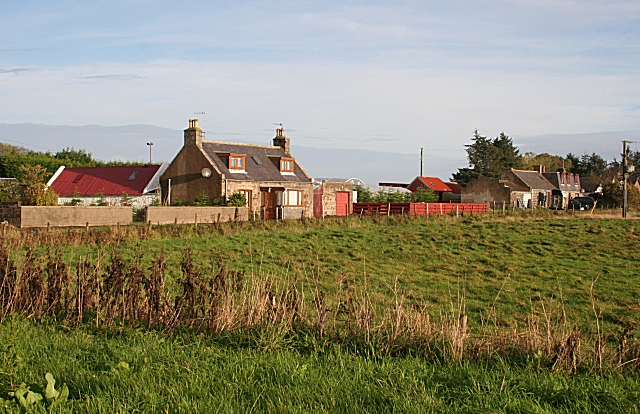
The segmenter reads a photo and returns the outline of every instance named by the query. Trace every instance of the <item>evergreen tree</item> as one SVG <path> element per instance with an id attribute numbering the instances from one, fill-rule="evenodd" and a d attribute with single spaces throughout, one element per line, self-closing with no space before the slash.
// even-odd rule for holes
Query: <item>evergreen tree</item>
<path id="1" fill-rule="evenodd" d="M 506 170 L 520 167 L 522 163 L 522 158 L 519 154 L 519 150 L 514 146 L 510 137 L 502 133 L 497 137 L 492 139 L 479 134 L 478 130 L 474 130 L 474 135 L 472 139 L 473 143 L 466 146 L 467 156 L 469 163 L 469 168 L 460 168 L 457 173 L 453 173 L 453 180 L 464 186 L 473 179 L 481 177 L 486 177 L 497 178 Z"/>

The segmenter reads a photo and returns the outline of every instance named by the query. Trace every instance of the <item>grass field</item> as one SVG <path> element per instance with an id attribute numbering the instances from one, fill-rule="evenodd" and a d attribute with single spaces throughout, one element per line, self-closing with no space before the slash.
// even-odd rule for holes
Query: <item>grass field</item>
<path id="1" fill-rule="evenodd" d="M 69 318 L 6 316 L 0 327 L 0 342 L 4 348 L 0 378 L 7 399 L 11 381 L 43 385 L 46 371 L 69 385 L 69 401 L 53 405 L 54 410 L 97 412 L 206 412 L 446 412 L 637 412 L 640 346 L 636 343 L 640 290 L 635 244 L 640 238 L 640 222 L 546 214 L 452 218 L 391 218 L 268 223 L 261 222 L 218 226 L 185 226 L 115 231 L 59 232 L 4 236 L 9 256 L 20 270 L 28 246 L 40 257 L 39 267 L 47 269 L 47 259 L 58 250 L 69 274 L 74 275 L 79 259 L 88 257 L 93 264 L 104 259 L 103 272 L 114 253 L 148 273 L 161 250 L 165 253 L 166 297 L 179 296 L 185 287 L 185 249 L 191 249 L 192 273 L 214 282 L 222 264 L 227 271 L 244 271 L 244 284 L 256 283 L 283 299 L 295 285 L 297 316 L 241 327 L 189 329 L 194 323 L 145 329 L 145 325 L 104 318 L 97 329 L 91 320 L 78 326 Z M 323 308 L 327 321 L 319 323 Z M 237 309 L 241 296 L 233 296 Z M 52 407 L 41 402 L 36 407 Z"/>

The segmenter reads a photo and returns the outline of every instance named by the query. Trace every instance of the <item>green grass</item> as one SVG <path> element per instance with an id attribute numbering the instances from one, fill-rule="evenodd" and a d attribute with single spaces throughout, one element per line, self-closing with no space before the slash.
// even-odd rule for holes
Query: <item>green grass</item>
<path id="1" fill-rule="evenodd" d="M 499 354 L 455 361 L 413 348 L 393 358 L 365 345 L 351 346 L 340 341 L 321 339 L 302 330 L 284 338 L 272 329 L 207 335 L 187 331 L 167 334 L 139 329 L 68 327 L 62 324 L 17 318 L 0 322 L 1 371 L 14 373 L 17 381 L 43 385 L 46 371 L 69 385 L 71 399 L 55 409 L 64 412 L 344 412 L 638 412 L 640 376 L 631 363 L 620 371 L 610 368 L 600 371 L 587 363 L 571 375 L 551 369 L 550 363 L 526 354 Z M 480 333 L 484 317 L 507 331 L 535 312 L 567 313 L 559 323 L 580 328 L 585 343 L 596 334 L 594 311 L 599 316 L 610 353 L 616 349 L 615 336 L 627 326 L 636 337 L 640 304 L 639 262 L 633 245 L 640 240 L 640 221 L 551 216 L 438 218 L 392 218 L 315 222 L 248 223 L 241 225 L 154 228 L 150 235 L 134 240 L 130 236 L 115 244 L 96 232 L 100 243 L 64 245 L 64 231 L 53 244 L 62 249 L 71 272 L 81 255 L 118 250 L 129 259 L 142 252 L 146 267 L 161 248 L 166 252 L 169 287 L 175 289 L 185 248 L 194 250 L 194 262 L 206 275 L 219 254 L 230 269 L 245 270 L 249 275 L 305 284 L 308 290 L 315 280 L 326 293 L 364 284 L 380 302 L 392 300 L 391 288 L 397 276 L 409 304 L 426 305 L 432 315 L 450 313 L 463 303 L 474 333 Z M 0 374 L 0 385 L 6 398 L 8 377 Z M 24 247 L 10 252 L 16 259 L 24 256 Z M 14 352 L 23 359 L 17 368 L 13 367 Z M 40 245 L 35 248 L 44 253 L 48 246 Z"/>
<path id="2" fill-rule="evenodd" d="M 396 276 L 411 303 L 425 304 L 437 312 L 450 309 L 465 294 L 467 311 L 472 317 L 472 323 L 478 323 L 481 314 L 493 305 L 505 324 L 525 318 L 531 311 L 531 302 L 551 298 L 562 302 L 570 319 L 586 327 L 592 325 L 593 315 L 590 288 L 594 281 L 594 300 L 608 325 L 625 323 L 640 310 L 640 260 L 634 252 L 634 244 L 640 241 L 640 222 L 611 219 L 567 218 L 563 216 L 486 218 L 474 217 L 456 220 L 439 218 L 429 219 L 386 218 L 379 221 L 362 220 L 315 222 L 305 225 L 295 222 L 245 224 L 238 228 L 199 225 L 197 233 L 183 227 L 179 238 L 162 234 L 172 231 L 170 225 L 161 232 L 155 230 L 149 238 L 120 243 L 118 249 L 130 258 L 136 250 L 143 254 L 145 264 L 149 265 L 154 253 L 163 248 L 167 257 L 169 283 L 180 277 L 180 261 L 186 247 L 194 250 L 194 263 L 208 274 L 219 253 L 229 268 L 243 270 L 249 274 L 273 276 L 277 279 L 317 280 L 322 289 L 331 293 L 338 288 L 337 279 L 345 286 L 362 284 L 366 275 L 369 289 L 376 295 L 388 297 Z M 95 254 L 98 248 L 109 253 L 112 247 L 103 243 L 98 246 L 64 246 L 69 265 L 72 269 L 81 254 Z"/>
<path id="3" fill-rule="evenodd" d="M 53 412 L 82 412 L 101 413 L 130 412 L 275 412 L 381 412 L 414 413 L 437 412 L 505 412 L 558 413 L 637 412 L 640 399 L 640 377 L 635 374 L 622 375 L 614 372 L 600 377 L 581 372 L 573 376 L 537 368 L 534 362 L 519 364 L 496 360 L 443 364 L 415 356 L 377 358 L 352 354 L 333 345 L 314 352 L 301 352 L 291 349 L 267 351 L 222 344 L 204 336 L 182 334 L 171 336 L 150 332 L 127 330 L 120 332 L 94 331 L 83 328 L 68 329 L 57 325 L 35 324 L 18 318 L 0 325 L 1 344 L 13 344 L 24 361 L 16 374 L 17 380 L 42 385 L 45 372 L 51 372 L 59 383 L 67 383 L 71 398 L 57 407 Z M 8 412 L 18 412 L 16 405 L 9 405 Z M 45 412 L 41 404 L 34 412 Z"/>

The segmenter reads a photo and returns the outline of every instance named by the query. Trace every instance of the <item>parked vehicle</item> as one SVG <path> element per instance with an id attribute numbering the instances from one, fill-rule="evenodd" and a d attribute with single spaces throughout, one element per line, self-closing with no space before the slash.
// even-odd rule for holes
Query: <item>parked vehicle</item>
<path id="1" fill-rule="evenodd" d="M 582 196 L 580 197 L 576 197 L 570 200 L 569 204 L 568 209 L 573 210 L 592 210 L 596 202 L 594 198 L 586 196 Z"/>

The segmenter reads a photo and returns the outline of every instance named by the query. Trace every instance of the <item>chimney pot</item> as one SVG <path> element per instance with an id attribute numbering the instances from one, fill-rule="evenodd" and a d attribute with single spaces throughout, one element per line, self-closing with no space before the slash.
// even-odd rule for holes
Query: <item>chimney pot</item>
<path id="1" fill-rule="evenodd" d="M 193 128 L 198 128 L 198 119 L 193 119 Z"/>

